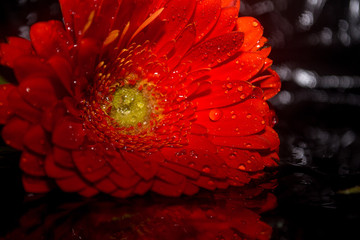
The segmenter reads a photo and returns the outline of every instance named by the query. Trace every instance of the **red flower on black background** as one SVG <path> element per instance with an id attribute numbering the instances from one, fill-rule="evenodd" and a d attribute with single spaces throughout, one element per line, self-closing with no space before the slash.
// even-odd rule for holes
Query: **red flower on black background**
<path id="1" fill-rule="evenodd" d="M 249 17 L 237 17 L 240 5 L 240 1 L 218 0 L 160 0 L 146 1 L 90 0 L 84 1 L 60 0 L 64 22 L 54 21 L 36 23 L 30 29 L 30 40 L 13 37 L 8 38 L 8 42 L 0 45 L 0 63 L 12 68 L 17 79 L 18 84 L 4 84 L 0 86 L 0 123 L 5 125 L 1 134 L 7 144 L 22 151 L 20 166 L 24 173 L 23 182 L 26 192 L 46 192 L 56 185 L 65 191 L 90 196 L 103 192 L 118 197 L 142 194 L 150 190 L 167 196 L 191 195 L 198 192 L 199 188 L 213 189 L 240 186 L 263 176 L 263 168 L 277 165 L 278 136 L 272 128 L 274 123 L 274 114 L 265 101 L 279 92 L 280 84 L 278 76 L 270 67 L 272 62 L 268 57 L 271 48 L 266 45 L 262 27 L 256 19 Z"/>

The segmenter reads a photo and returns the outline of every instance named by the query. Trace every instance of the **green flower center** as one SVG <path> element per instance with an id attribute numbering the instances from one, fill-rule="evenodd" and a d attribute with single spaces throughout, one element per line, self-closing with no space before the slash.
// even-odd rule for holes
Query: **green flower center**
<path id="1" fill-rule="evenodd" d="M 138 89 L 129 87 L 122 87 L 115 91 L 114 98 L 113 96 L 112 106 L 111 110 L 110 115 L 119 125 L 119 126 L 126 127 L 136 126 L 140 123 L 145 124 L 148 119 L 149 111 L 149 105 L 148 100 Z"/>

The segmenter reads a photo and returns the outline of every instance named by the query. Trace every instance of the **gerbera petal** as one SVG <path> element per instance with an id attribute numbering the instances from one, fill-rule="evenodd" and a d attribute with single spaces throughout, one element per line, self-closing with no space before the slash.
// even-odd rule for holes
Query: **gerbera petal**
<path id="1" fill-rule="evenodd" d="M 236 30 L 244 33 L 245 36 L 243 45 L 241 49 L 241 51 L 247 51 L 254 47 L 263 35 L 263 28 L 261 24 L 260 24 L 258 20 L 252 17 L 241 17 L 237 19 L 237 21 Z"/>
<path id="2" fill-rule="evenodd" d="M 141 179 L 138 175 L 134 175 L 130 177 L 124 176 L 121 175 L 116 172 L 113 171 L 108 175 L 110 180 L 116 184 L 119 187 L 123 189 L 128 189 L 134 187 Z"/>
<path id="3" fill-rule="evenodd" d="M 4 127 L 3 126 L 2 133 L 2 137 L 7 145 L 9 145 L 14 148 L 19 150 L 23 150 L 23 142 L 24 136 L 30 127 L 30 123 L 18 117 L 12 117 Z"/>
<path id="4" fill-rule="evenodd" d="M 118 189 L 116 185 L 110 180 L 106 178 L 105 178 L 95 183 L 94 184 L 95 188 L 102 192 L 109 194 L 117 190 Z"/>
<path id="5" fill-rule="evenodd" d="M 151 181 L 140 181 L 136 186 L 133 192 L 135 194 L 142 195 L 144 194 L 151 189 L 153 182 L 153 180 L 149 180 Z"/>
<path id="6" fill-rule="evenodd" d="M 0 63 L 9 67 L 13 67 L 14 65 L 13 64 L 16 59 L 27 55 L 32 55 L 32 51 L 33 51 L 30 41 L 22 38 L 14 37 L 10 37 L 7 39 L 9 43 L 1 43 L 0 46 Z"/>
<path id="7" fill-rule="evenodd" d="M 46 172 L 46 175 L 49 177 L 58 179 L 59 178 L 67 178 L 73 176 L 77 174 L 75 170 L 63 166 L 55 162 L 55 154 L 48 154 L 45 160 L 44 168 Z"/>
<path id="8" fill-rule="evenodd" d="M 125 160 L 132 167 L 136 173 L 146 180 L 149 180 L 154 177 L 157 172 L 158 168 L 158 163 L 154 161 L 151 161 L 148 157 L 144 156 L 137 155 L 133 153 L 122 151 L 122 154 Z"/>
<path id="9" fill-rule="evenodd" d="M 195 97 L 192 101 L 197 107 L 198 111 L 209 109 L 219 108 L 234 104 L 239 102 L 243 102 L 253 91 L 253 86 L 247 82 L 239 81 L 215 81 L 217 80 L 209 82 L 208 90 L 202 94 L 198 94 L 199 97 Z"/>
<path id="10" fill-rule="evenodd" d="M 41 126 L 42 125 L 37 124 L 30 127 L 26 134 L 24 136 L 23 142 L 26 147 L 36 153 L 45 155 L 51 148 L 50 142 L 49 141 L 49 137 Z"/>
<path id="11" fill-rule="evenodd" d="M 53 143 L 61 147 L 67 148 L 70 149 L 78 149 L 78 148 L 83 142 L 85 134 L 82 124 L 80 123 L 76 120 L 70 117 L 65 117 L 58 121 L 55 127 L 53 132 L 52 139 Z"/>
<path id="12" fill-rule="evenodd" d="M 42 61 L 39 57 L 33 56 L 23 56 L 21 57 L 16 59 L 13 64 L 13 68 L 17 81 L 21 83 L 24 80 L 33 77 L 56 79 L 56 75 L 52 68 L 47 64 Z"/>
<path id="13" fill-rule="evenodd" d="M 261 77 L 258 78 L 253 81 L 253 84 L 263 89 L 264 93 L 264 98 L 265 100 L 269 99 L 274 96 L 280 91 L 281 85 L 280 79 L 278 75 L 275 71 L 271 69 L 267 69 L 267 71 L 272 75 L 266 75 L 266 76 L 261 78 Z"/>
<path id="14" fill-rule="evenodd" d="M 12 92 L 15 87 L 11 84 L 4 84 L 0 85 L 0 124 L 5 124 L 5 123 L 12 113 L 12 109 L 9 107 L 7 98 L 11 91 Z"/>
<path id="15" fill-rule="evenodd" d="M 75 164 L 77 168 L 85 179 L 91 182 L 99 181 L 99 180 L 104 178 L 106 176 L 111 172 L 111 168 L 110 167 L 106 165 L 106 161 L 104 160 L 104 156 L 99 156 L 99 152 L 94 149 L 95 150 L 88 149 L 87 150 L 77 151 L 73 151 L 72 153 L 72 157 Z"/>
<path id="16" fill-rule="evenodd" d="M 20 84 L 19 88 L 18 88 L 21 95 L 24 99 L 25 100 L 34 106 L 34 107 L 43 109 L 51 107 L 57 100 L 56 93 L 56 91 L 48 78 L 29 78 L 20 83 Z"/>
<path id="17" fill-rule="evenodd" d="M 33 107 L 31 105 L 24 101 L 19 92 L 19 89 L 12 89 L 14 90 L 10 92 L 8 96 L 8 104 L 11 109 L 19 116 L 29 121 L 29 122 L 36 123 L 41 119 L 41 114 L 42 114 L 40 110 Z"/>
<path id="18" fill-rule="evenodd" d="M 209 190 L 213 190 L 217 188 L 216 187 L 215 183 L 213 179 L 207 176 L 200 176 L 199 178 L 191 182 L 195 185 L 199 187 L 204 188 Z"/>
<path id="19" fill-rule="evenodd" d="M 195 12 L 194 18 L 194 22 L 196 27 L 196 35 L 197 33 L 196 39 L 197 43 L 199 41 L 213 28 L 217 21 L 221 11 L 221 0 L 201 0 L 197 2 L 197 6 Z"/>
<path id="20" fill-rule="evenodd" d="M 182 62 L 191 62 L 191 67 L 192 71 L 203 68 L 210 68 L 226 60 L 230 57 L 237 53 L 242 44 L 243 40 L 243 33 L 237 32 L 232 32 L 211 39 L 203 42 L 198 45 L 189 52 L 182 60 Z"/>
<path id="21" fill-rule="evenodd" d="M 261 131 L 265 128 L 265 120 L 260 116 L 253 113 L 248 110 L 242 111 L 238 111 L 237 107 L 228 107 L 220 109 L 213 109 L 202 111 L 197 111 L 197 118 L 195 122 L 204 126 L 208 129 L 208 133 L 212 135 L 229 136 L 241 136 L 254 134 Z M 241 122 L 241 124 L 238 123 Z"/>
<path id="22" fill-rule="evenodd" d="M 179 35 L 174 44 L 174 48 L 169 54 L 168 52 L 167 58 L 169 59 L 167 63 L 168 63 L 169 68 L 172 69 L 176 66 L 184 55 L 192 46 L 195 40 L 196 34 L 196 32 L 194 24 L 190 24 L 185 27 L 185 28 L 181 34 Z"/>
<path id="23" fill-rule="evenodd" d="M 88 186 L 87 187 L 79 192 L 79 194 L 85 197 L 91 197 L 97 194 L 99 191 L 95 188 Z"/>
<path id="24" fill-rule="evenodd" d="M 155 179 L 151 187 L 152 191 L 153 191 L 162 195 L 166 196 L 175 197 L 180 196 L 183 192 L 185 188 L 186 184 L 186 181 L 184 181 L 177 185 L 168 183 L 161 180 Z"/>
<path id="25" fill-rule="evenodd" d="M 63 118 L 67 112 L 67 110 L 63 102 L 58 102 L 58 103 L 51 107 L 52 108 L 46 109 L 43 113 L 43 117 L 42 115 L 41 123 L 45 130 L 49 131 L 47 132 L 52 132 L 58 120 Z"/>
<path id="26" fill-rule="evenodd" d="M 30 37 L 32 41 L 32 44 L 38 56 L 47 59 L 54 55 L 60 55 L 63 57 L 68 58 L 70 57 L 69 52 L 69 48 L 72 44 L 71 40 L 68 36 L 64 28 L 62 23 L 60 21 L 50 20 L 52 21 L 35 23 L 30 30 Z"/>
<path id="27" fill-rule="evenodd" d="M 186 180 L 184 176 L 173 171 L 168 169 L 161 166 L 160 166 L 156 174 L 156 176 L 164 181 L 168 182 L 168 183 L 176 185 L 181 183 Z"/>
<path id="28" fill-rule="evenodd" d="M 235 59 L 225 64 L 215 68 L 209 73 L 210 77 L 210 80 L 216 80 L 220 79 L 235 80 L 245 81 L 252 78 L 254 76 L 261 70 L 265 62 L 265 58 L 260 54 L 256 52 L 243 52 Z"/>
<path id="29" fill-rule="evenodd" d="M 137 175 L 136 173 L 129 165 L 120 154 L 116 154 L 115 156 L 110 157 L 106 159 L 107 161 L 112 167 L 116 172 L 122 176 L 127 177 L 134 177 L 132 176 Z"/>
<path id="30" fill-rule="evenodd" d="M 70 63 L 64 58 L 56 55 L 51 57 L 48 61 L 54 71 L 57 75 L 58 78 L 68 92 L 69 93 L 73 95 L 74 93 L 74 86 L 77 82 L 75 81 L 73 77 L 74 77 L 71 67 Z"/>
<path id="31" fill-rule="evenodd" d="M 20 167 L 25 173 L 30 175 L 32 176 L 41 177 L 46 176 L 44 168 L 44 156 L 32 154 L 28 152 L 23 152 L 20 161 Z"/>
<path id="32" fill-rule="evenodd" d="M 163 162 L 165 163 L 161 163 L 161 166 L 165 168 L 169 169 L 185 176 L 188 178 L 196 179 L 197 178 L 200 176 L 200 172 L 192 169 L 187 166 L 182 166 L 182 165 L 171 162 Z"/>
<path id="33" fill-rule="evenodd" d="M 260 171 L 264 169 L 265 165 L 262 158 L 259 153 L 236 149 L 225 147 L 223 147 L 219 153 L 220 156 L 224 159 L 226 163 L 229 167 L 243 171 L 247 171 L 252 172 Z"/>
<path id="34" fill-rule="evenodd" d="M 260 134 L 251 135 L 251 136 L 232 137 L 226 136 L 228 137 L 218 136 L 211 136 L 212 142 L 217 145 L 243 149 L 252 149 L 256 150 L 265 149 L 274 150 L 279 145 L 279 141 L 278 136 L 275 131 L 271 128 L 270 127 L 266 127 L 264 131 Z"/>
<path id="35" fill-rule="evenodd" d="M 162 153 L 168 161 L 174 162 L 185 167 L 199 171 L 203 174 L 216 177 L 221 178 L 225 177 L 224 173 L 221 168 L 223 162 L 216 154 L 216 146 L 211 143 L 207 138 L 202 136 L 191 135 L 187 138 L 189 138 L 189 145 L 182 148 L 183 149 L 169 148 L 162 148 L 161 151 Z"/>
<path id="36" fill-rule="evenodd" d="M 237 20 L 237 16 L 240 10 L 236 7 L 225 7 L 227 8 L 222 8 L 221 11 L 220 16 L 214 28 L 210 33 L 208 37 L 211 38 L 221 35 L 225 33 L 231 32 L 234 28 L 236 24 Z"/>
<path id="37" fill-rule="evenodd" d="M 55 146 L 53 148 L 54 162 L 58 165 L 62 167 L 71 169 L 75 168 L 75 166 L 72 157 L 71 151 Z"/>
<path id="38" fill-rule="evenodd" d="M 143 36 L 144 39 L 149 40 L 154 44 L 154 53 L 168 42 L 174 40 L 185 27 L 188 23 L 195 9 L 196 1 L 190 0 L 171 0 L 166 4 L 164 9 L 157 19 L 146 29 L 147 34 Z"/>
<path id="39" fill-rule="evenodd" d="M 52 185 L 50 180 L 47 178 L 35 177 L 24 174 L 22 177 L 22 181 L 24 188 L 26 192 L 39 193 L 44 193 L 48 192 L 52 189 Z"/>
<path id="40" fill-rule="evenodd" d="M 120 198 L 123 198 L 131 196 L 134 190 L 135 189 L 118 189 L 110 194 L 114 197 Z"/>
<path id="41" fill-rule="evenodd" d="M 87 188 L 88 186 L 88 184 L 82 179 L 78 176 L 77 175 L 73 175 L 73 176 L 65 178 L 61 178 L 55 179 L 56 183 L 63 191 L 68 192 L 79 192 Z"/>

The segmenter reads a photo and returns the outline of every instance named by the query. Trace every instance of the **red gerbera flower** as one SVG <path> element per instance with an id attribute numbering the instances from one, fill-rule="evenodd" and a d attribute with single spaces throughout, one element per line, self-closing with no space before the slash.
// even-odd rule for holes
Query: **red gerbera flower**
<path id="1" fill-rule="evenodd" d="M 261 177 L 264 167 L 277 165 L 279 139 L 273 128 L 274 113 L 265 102 L 279 91 L 280 83 L 278 76 L 270 67 L 272 61 L 267 57 L 271 50 L 266 45 L 262 27 L 256 19 L 249 17 L 237 17 L 241 2 L 232 0 L 141 0 L 137 1 L 123 0 L 60 0 L 64 23 L 57 21 L 42 22 L 32 25 L 30 32 L 31 41 L 15 37 L 0 45 L 1 63 L 13 69 L 18 83 L 1 85 L 0 96 L 0 123 L 5 125 L 1 134 L 7 144 L 22 151 L 20 166 L 24 173 L 23 182 L 26 192 L 47 192 L 55 185 L 68 192 L 77 192 L 87 197 L 102 192 L 118 197 L 125 197 L 150 191 L 171 196 L 196 193 L 201 188 L 212 189 L 244 185 L 252 179 Z"/>

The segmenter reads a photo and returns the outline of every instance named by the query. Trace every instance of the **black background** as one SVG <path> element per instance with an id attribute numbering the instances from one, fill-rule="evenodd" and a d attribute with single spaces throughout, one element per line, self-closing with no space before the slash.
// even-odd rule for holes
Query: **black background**
<path id="1" fill-rule="evenodd" d="M 249 15 L 258 18 L 265 28 L 264 34 L 273 48 L 270 56 L 274 61 L 274 67 L 282 78 L 282 92 L 270 101 L 278 114 L 278 123 L 276 127 L 281 139 L 280 153 L 281 161 L 278 175 L 279 187 L 275 190 L 279 204 L 277 208 L 263 215 L 263 219 L 273 227 L 273 239 L 360 239 L 360 193 L 345 194 L 341 191 L 360 185 L 360 37 L 359 0 L 248 0 L 242 2 L 240 15 Z M 28 26 L 38 21 L 52 19 L 61 19 L 59 7 L 56 1 L 37 0 L 1 0 L 0 5 L 0 37 L 3 42 L 6 35 L 19 35 L 27 38 Z M 13 151 L 1 142 L 0 170 L 1 212 L 0 217 L 1 235 L 15 227 L 24 209 L 23 205 L 24 195 L 21 184 L 18 166 L 19 153 Z M 2 76 L 10 80 L 12 73 L 1 67 Z"/>

